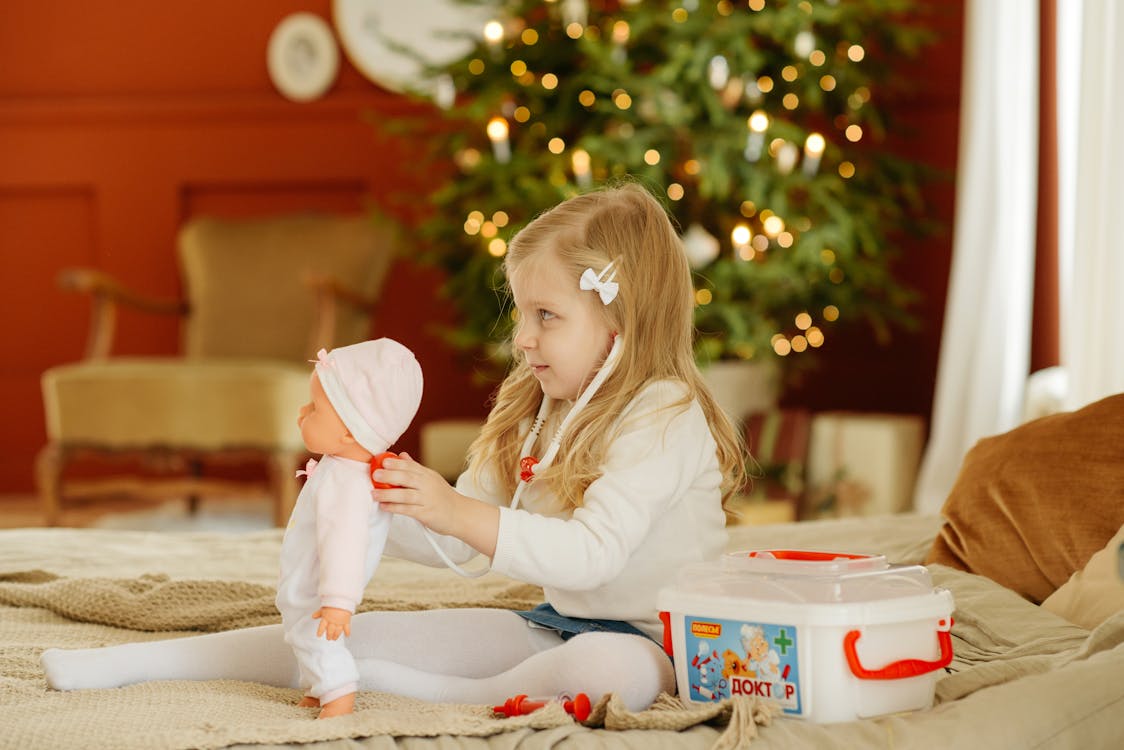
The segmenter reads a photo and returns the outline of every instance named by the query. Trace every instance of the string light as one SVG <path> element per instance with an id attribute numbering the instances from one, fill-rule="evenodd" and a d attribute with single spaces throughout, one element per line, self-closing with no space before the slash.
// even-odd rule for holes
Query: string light
<path id="1" fill-rule="evenodd" d="M 666 191 L 669 198 L 674 201 L 680 200 L 685 196 L 685 191 L 682 185 L 674 181 L 673 183 L 669 184 Z"/>
<path id="2" fill-rule="evenodd" d="M 504 27 L 499 21 L 493 20 L 486 23 L 483 30 L 483 36 L 486 43 L 493 58 L 498 57 L 499 51 L 499 46 L 504 38 Z"/>
<path id="3" fill-rule="evenodd" d="M 479 75 L 483 73 L 485 69 L 485 64 L 483 60 L 479 58 L 474 58 L 469 62 L 468 67 L 469 72 L 474 75 Z"/>
<path id="4" fill-rule="evenodd" d="M 834 322 L 840 318 L 840 312 L 837 306 L 829 305 L 823 309 L 823 316 L 826 321 L 830 322 Z"/>
<path id="5" fill-rule="evenodd" d="M 511 155 L 510 143 L 508 139 L 509 131 L 509 127 L 507 122 L 504 118 L 496 116 L 492 118 L 487 125 L 486 132 L 492 144 L 494 158 L 500 163 L 506 163 L 510 161 Z"/>
<path id="6" fill-rule="evenodd" d="M 852 142 L 858 142 L 863 137 L 863 131 L 860 125 L 852 124 L 845 129 L 845 137 Z"/>
<path id="7" fill-rule="evenodd" d="M 571 156 L 571 163 L 576 182 L 579 187 L 586 188 L 590 186 L 592 181 L 591 168 L 591 159 L 589 153 L 583 149 L 578 149 L 574 150 Z"/>
<path id="8" fill-rule="evenodd" d="M 644 159 L 645 163 L 651 166 L 657 165 L 660 161 L 660 154 L 658 150 L 654 149 L 648 149 L 644 155 Z"/>
<path id="9" fill-rule="evenodd" d="M 776 157 L 777 170 L 782 174 L 787 174 L 791 172 L 796 163 L 799 153 L 796 145 L 788 141 L 784 141 L 779 148 Z"/>
<path id="10" fill-rule="evenodd" d="M 747 161 L 754 162 L 760 158 L 764 141 L 764 134 L 768 127 L 769 123 L 768 115 L 763 110 L 756 110 L 747 121 L 747 126 L 749 130 L 744 156 Z"/>
<path id="11" fill-rule="evenodd" d="M 507 248 L 506 242 L 501 238 L 493 238 L 488 244 L 487 248 L 490 255 L 497 258 L 505 255 Z"/>
<path id="12" fill-rule="evenodd" d="M 548 150 L 552 153 L 557 155 L 562 153 L 565 149 L 565 143 L 563 139 L 559 137 L 552 137 L 547 145 Z"/>
<path id="13" fill-rule="evenodd" d="M 813 132 L 808 135 L 805 141 L 804 148 L 804 153 L 805 157 L 803 165 L 803 172 L 809 177 L 814 175 L 818 170 L 821 158 L 825 150 L 826 143 L 824 138 L 820 133 Z"/>

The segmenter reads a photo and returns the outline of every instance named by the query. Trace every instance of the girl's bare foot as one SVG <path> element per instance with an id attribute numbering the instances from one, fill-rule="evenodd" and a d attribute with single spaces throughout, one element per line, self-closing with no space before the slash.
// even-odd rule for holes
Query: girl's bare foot
<path id="1" fill-rule="evenodd" d="M 320 703 L 318 699 L 312 696 L 304 696 L 298 704 L 298 707 L 319 707 Z"/>
<path id="2" fill-rule="evenodd" d="M 351 693 L 324 704 L 318 716 L 318 719 L 326 719 L 353 713 L 355 701 L 355 693 Z"/>

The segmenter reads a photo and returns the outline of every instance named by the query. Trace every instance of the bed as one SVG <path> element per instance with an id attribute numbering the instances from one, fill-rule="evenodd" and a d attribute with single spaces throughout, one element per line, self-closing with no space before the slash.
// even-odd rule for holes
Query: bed
<path id="1" fill-rule="evenodd" d="M 773 716 L 766 706 L 742 698 L 719 706 L 686 708 L 672 701 L 636 715 L 608 701 L 582 726 L 552 707 L 524 717 L 494 718 L 486 706 L 434 706 L 383 694 L 361 694 L 356 715 L 329 722 L 314 722 L 308 710 L 296 708 L 297 691 L 229 681 L 148 683 L 112 690 L 63 693 L 47 690 L 37 655 L 48 647 L 86 647 L 177 636 L 216 629 L 231 611 L 241 612 L 240 627 L 277 621 L 271 609 L 280 531 L 233 535 L 64 529 L 29 529 L 0 532 L 0 708 L 4 715 L 0 746 L 26 748 L 213 748 L 246 745 L 285 747 L 301 743 L 350 741 L 347 747 L 380 748 L 699 748 L 752 746 L 764 748 L 879 747 L 1111 747 L 1124 737 L 1124 612 L 1091 631 L 1068 622 L 989 579 L 939 564 L 930 567 L 936 585 L 950 588 L 956 600 L 955 660 L 937 686 L 937 706 L 922 712 L 822 726 Z M 941 527 L 940 517 L 898 516 L 731 528 L 731 550 L 782 546 L 880 551 L 896 562 L 921 562 Z M 469 583 L 445 571 L 387 559 L 369 587 L 363 609 L 438 606 L 529 606 L 540 599 L 537 589 L 492 574 Z"/>
<path id="2" fill-rule="evenodd" d="M 190 748 L 322 746 L 420 750 L 487 750 L 584 748 L 723 750 L 751 745 L 757 748 L 1124 748 L 1124 586 L 1117 569 L 1124 540 L 1124 395 L 1069 414 L 1049 416 L 980 443 L 969 453 L 940 516 L 897 515 L 730 528 L 729 549 L 796 548 L 882 553 L 893 563 L 927 563 L 935 585 L 949 589 L 955 599 L 954 660 L 937 682 L 935 706 L 927 710 L 825 725 L 777 716 L 773 705 L 744 695 L 713 705 L 686 704 L 666 694 L 649 710 L 632 714 L 611 697 L 598 703 L 588 721 L 576 724 L 556 703 L 526 716 L 496 718 L 488 706 L 434 705 L 381 693 L 360 693 L 355 715 L 322 722 L 296 705 L 299 691 L 233 681 L 143 683 L 113 690 L 58 692 L 47 689 L 38 656 L 46 648 L 92 647 L 278 622 L 272 603 L 281 531 L 227 534 L 137 532 L 90 529 L 18 529 L 0 532 L 0 748 Z M 526 608 L 541 601 L 541 590 L 492 574 L 468 582 L 447 571 L 386 559 L 367 590 L 361 610 L 472 606 Z"/>

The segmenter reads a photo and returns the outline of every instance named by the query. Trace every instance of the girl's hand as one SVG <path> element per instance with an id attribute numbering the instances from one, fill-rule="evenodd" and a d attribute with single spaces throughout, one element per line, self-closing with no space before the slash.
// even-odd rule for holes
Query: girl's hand
<path id="1" fill-rule="evenodd" d="M 460 494 L 438 473 L 416 462 L 407 453 L 401 453 L 398 458 L 387 458 L 380 469 L 372 474 L 372 481 L 396 486 L 388 489 L 372 489 L 372 498 L 386 511 L 414 518 L 436 533 L 457 537 L 487 556 L 494 555 L 499 523 L 499 510 L 494 506 Z"/>
<path id="2" fill-rule="evenodd" d="M 343 609 L 332 607 L 322 607 L 313 613 L 312 618 L 321 620 L 317 630 L 317 637 L 323 636 L 330 640 L 337 640 L 341 635 L 350 636 L 350 624 L 351 614 Z"/>

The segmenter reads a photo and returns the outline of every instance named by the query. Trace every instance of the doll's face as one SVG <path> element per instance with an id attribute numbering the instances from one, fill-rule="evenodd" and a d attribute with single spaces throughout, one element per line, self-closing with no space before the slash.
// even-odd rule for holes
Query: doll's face
<path id="1" fill-rule="evenodd" d="M 310 378 L 310 401 L 300 409 L 297 421 L 304 444 L 309 451 L 316 454 L 336 454 L 349 443 L 350 433 L 328 399 L 315 371 Z"/>

